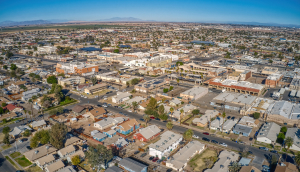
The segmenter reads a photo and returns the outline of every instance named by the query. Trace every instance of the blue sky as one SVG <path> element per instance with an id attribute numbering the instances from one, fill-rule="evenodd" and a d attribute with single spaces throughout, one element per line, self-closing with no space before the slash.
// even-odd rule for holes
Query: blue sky
<path id="1" fill-rule="evenodd" d="M 4 0 L 0 0 L 0 21 L 10 20 L 14 21 L 37 20 L 41 19 L 46 20 L 56 19 L 79 20 L 92 21 L 102 19 L 106 19 L 114 17 L 133 17 L 145 20 L 169 21 L 188 22 L 196 22 L 207 21 L 226 22 L 230 21 L 249 22 L 277 23 L 282 24 L 296 24 L 300 25 L 300 0 L 112 0 L 52 0 Z"/>

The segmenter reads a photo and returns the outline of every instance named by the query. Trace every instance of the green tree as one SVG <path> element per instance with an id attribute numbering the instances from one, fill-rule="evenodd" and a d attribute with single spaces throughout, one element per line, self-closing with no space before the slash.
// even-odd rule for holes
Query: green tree
<path id="1" fill-rule="evenodd" d="M 183 109 L 180 109 L 180 126 L 182 122 L 182 118 L 184 111 Z"/>
<path id="2" fill-rule="evenodd" d="M 156 110 L 157 104 L 157 100 L 155 98 L 151 97 L 148 104 L 147 105 L 147 109 Z"/>
<path id="3" fill-rule="evenodd" d="M 192 112 L 193 116 L 198 115 L 200 113 L 199 109 L 194 109 Z"/>
<path id="4" fill-rule="evenodd" d="M 294 159 L 296 164 L 297 164 L 298 168 L 300 165 L 300 152 L 297 152 L 297 153 Z"/>
<path id="5" fill-rule="evenodd" d="M 90 147 L 88 151 L 86 153 L 86 157 L 88 160 L 88 161 L 92 166 L 100 168 L 100 165 L 104 164 L 105 167 L 107 167 L 108 163 L 113 157 L 112 149 L 108 149 L 104 146 L 100 144 L 99 144 L 94 148 Z"/>
<path id="6" fill-rule="evenodd" d="M 116 53 L 119 53 L 119 49 L 116 49 L 112 52 Z"/>
<path id="7" fill-rule="evenodd" d="M 190 141 L 191 140 L 193 135 L 194 135 L 193 130 L 189 129 L 187 130 L 183 133 L 183 137 L 186 141 Z"/>
<path id="8" fill-rule="evenodd" d="M 283 126 L 285 127 L 282 127 L 280 131 L 284 133 L 288 132 L 287 131 L 287 127 Z"/>
<path id="9" fill-rule="evenodd" d="M 150 119 L 149 115 L 144 115 L 143 118 L 144 122 L 145 121 L 147 127 L 147 123 L 151 120 Z"/>
<path id="10" fill-rule="evenodd" d="M 57 79 L 53 74 L 51 77 L 50 75 L 47 79 L 47 83 L 52 84 L 57 84 Z"/>
<path id="11" fill-rule="evenodd" d="M 73 165 L 77 165 L 80 164 L 81 160 L 79 155 L 74 155 L 76 156 L 73 156 L 71 160 Z"/>
<path id="12" fill-rule="evenodd" d="M 57 123 L 51 127 L 50 134 L 50 142 L 55 148 L 60 149 L 64 147 L 64 140 L 66 136 L 68 129 L 67 131 L 67 126 L 65 124 L 61 123 Z"/>
<path id="13" fill-rule="evenodd" d="M 6 57 L 9 58 L 13 56 L 14 54 L 12 52 L 8 51 L 6 54 Z"/>
<path id="14" fill-rule="evenodd" d="M 289 137 L 288 136 L 285 140 L 285 146 L 287 146 L 287 152 L 288 152 L 290 148 L 293 144 L 294 141 L 293 138 Z M 286 157 L 287 159 L 287 156 Z"/>
<path id="15" fill-rule="evenodd" d="M 232 172 L 239 172 L 241 167 L 241 165 L 237 162 L 233 162 L 229 167 L 229 171 Z"/>
<path id="16" fill-rule="evenodd" d="M 31 131 L 27 129 L 26 131 L 25 129 L 25 133 L 24 131 L 23 136 L 28 137 L 31 135 Z"/>
<path id="17" fill-rule="evenodd" d="M 9 145 L 10 143 L 9 136 L 8 132 L 7 135 L 6 133 L 3 139 L 3 143 Z"/>
<path id="18" fill-rule="evenodd" d="M 254 120 L 255 119 L 261 118 L 260 117 L 260 113 L 258 112 L 257 112 L 253 113 Z"/>
<path id="19" fill-rule="evenodd" d="M 2 133 L 4 134 L 8 134 L 10 132 L 10 128 L 11 127 L 8 126 L 4 127 Z"/>
<path id="20" fill-rule="evenodd" d="M 172 106 L 169 111 L 171 112 L 171 115 L 173 115 L 174 109 Z"/>
<path id="21" fill-rule="evenodd" d="M 169 121 L 166 125 L 167 129 L 170 130 L 173 128 L 173 123 Z"/>
<path id="22" fill-rule="evenodd" d="M 138 104 L 135 100 L 133 103 L 132 101 L 132 105 L 134 112 L 137 108 L 138 106 Z"/>
<path id="23" fill-rule="evenodd" d="M 167 93 L 169 91 L 168 88 L 164 88 L 163 91 L 165 93 Z"/>
<path id="24" fill-rule="evenodd" d="M 174 87 L 172 86 L 171 85 L 169 89 L 170 91 L 173 90 Z"/>
<path id="25" fill-rule="evenodd" d="M 164 113 L 165 114 L 162 114 L 158 117 L 163 121 L 169 120 L 168 119 L 168 115 Z"/>
<path id="26" fill-rule="evenodd" d="M 162 105 L 161 104 L 158 108 L 158 111 L 160 115 L 164 114 L 165 112 L 164 106 Z"/>
<path id="27" fill-rule="evenodd" d="M 10 70 L 11 69 L 12 70 L 16 70 L 17 68 L 18 67 L 14 64 L 11 64 Z"/>
<path id="28" fill-rule="evenodd" d="M 139 83 L 141 81 L 137 78 L 135 78 L 131 80 L 131 85 L 135 85 Z"/>
<path id="29" fill-rule="evenodd" d="M 5 66 L 4 64 L 3 69 L 7 70 L 8 68 L 6 64 Z"/>
<path id="30" fill-rule="evenodd" d="M 223 132 L 223 128 L 225 120 L 226 114 L 224 111 L 222 114 L 223 121 L 222 128 L 222 134 Z"/>
<path id="31" fill-rule="evenodd" d="M 281 144 L 282 144 L 285 138 L 285 134 L 283 133 L 279 133 L 277 137 L 277 142 Z"/>
<path id="32" fill-rule="evenodd" d="M 95 85 L 97 83 L 97 79 L 94 75 L 91 79 L 93 85 Z"/>

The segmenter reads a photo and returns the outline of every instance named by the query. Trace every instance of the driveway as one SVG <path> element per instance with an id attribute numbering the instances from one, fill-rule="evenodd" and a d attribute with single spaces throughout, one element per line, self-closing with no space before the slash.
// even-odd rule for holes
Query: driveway
<path id="1" fill-rule="evenodd" d="M 21 143 L 17 141 L 14 143 L 13 143 L 11 148 L 4 150 L 2 152 L 3 155 L 8 155 L 14 152 L 19 152 L 23 154 L 24 153 L 30 150 L 26 148 L 28 147 L 26 146 L 30 146 L 30 139 L 32 138 L 28 138 L 28 140 Z"/>

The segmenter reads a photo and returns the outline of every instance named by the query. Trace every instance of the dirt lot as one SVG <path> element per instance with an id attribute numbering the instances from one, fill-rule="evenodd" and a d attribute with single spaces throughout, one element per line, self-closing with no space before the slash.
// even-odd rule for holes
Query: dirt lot
<path id="1" fill-rule="evenodd" d="M 70 127 L 71 126 L 73 128 L 78 130 L 84 134 L 91 136 L 89 135 L 91 135 L 91 131 L 95 130 L 99 130 L 95 127 L 94 127 L 93 123 L 94 123 L 93 119 L 87 119 L 83 118 L 81 119 L 76 122 L 71 123 Z"/>
<path id="2" fill-rule="evenodd" d="M 207 166 L 205 164 L 204 159 L 207 158 L 214 157 L 216 161 L 217 159 L 217 152 L 213 150 L 207 149 L 205 150 L 200 154 L 195 155 L 188 163 L 187 169 L 192 171 L 199 172 L 200 172 L 207 168 Z M 210 168 L 214 165 L 213 164 L 212 162 L 209 167 L 208 165 L 208 168 Z"/>
<path id="3" fill-rule="evenodd" d="M 265 84 L 265 82 L 266 78 L 258 77 L 251 77 L 246 80 L 247 81 L 252 83 L 261 84 Z"/>
<path id="4" fill-rule="evenodd" d="M 181 95 L 179 94 L 189 89 L 186 89 L 188 88 L 174 86 L 175 88 L 171 91 L 167 93 L 168 95 L 169 96 L 178 97 Z"/>

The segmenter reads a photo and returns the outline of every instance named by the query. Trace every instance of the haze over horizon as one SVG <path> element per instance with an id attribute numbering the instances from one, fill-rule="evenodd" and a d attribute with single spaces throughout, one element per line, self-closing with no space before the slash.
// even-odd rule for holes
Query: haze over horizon
<path id="1" fill-rule="evenodd" d="M 177 0 L 155 1 L 139 1 L 135 0 L 127 1 L 123 1 L 117 0 L 112 2 L 110 1 L 101 1 L 91 0 L 83 2 L 77 0 L 45 1 L 30 0 L 21 2 L 7 1 L 1 2 L 0 13 L 0 22 L 7 21 L 19 21 L 42 20 L 64 20 L 87 21 L 92 21 L 103 20 L 118 17 L 131 17 L 140 19 L 145 21 L 150 20 L 172 22 L 253 22 L 266 23 L 291 24 L 300 25 L 300 0 L 288 0 L 284 2 L 277 0 L 266 0 L 262 1 L 254 0 L 251 1 L 229 0 L 225 2 L 221 0 L 208 1 L 198 0 L 191 0 L 183 1 Z"/>

